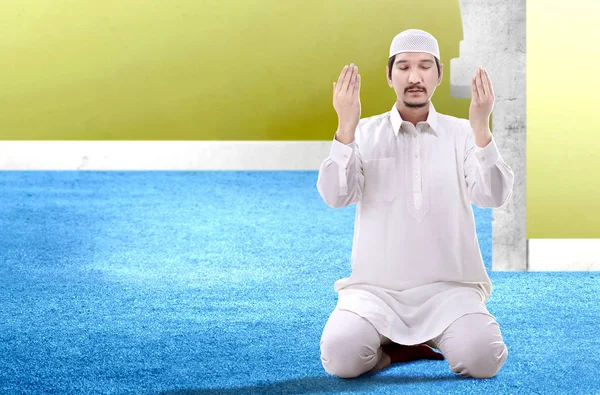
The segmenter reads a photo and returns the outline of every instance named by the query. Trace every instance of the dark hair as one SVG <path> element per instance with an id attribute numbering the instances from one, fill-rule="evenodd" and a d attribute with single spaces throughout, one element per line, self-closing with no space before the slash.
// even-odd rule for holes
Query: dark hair
<path id="1" fill-rule="evenodd" d="M 389 58 L 388 65 L 389 70 L 388 72 L 388 76 L 391 81 L 391 76 L 393 68 L 394 63 L 395 61 L 396 55 L 393 55 L 393 56 Z M 434 56 L 434 57 L 438 72 L 438 79 L 440 75 L 440 64 L 438 58 Z"/>

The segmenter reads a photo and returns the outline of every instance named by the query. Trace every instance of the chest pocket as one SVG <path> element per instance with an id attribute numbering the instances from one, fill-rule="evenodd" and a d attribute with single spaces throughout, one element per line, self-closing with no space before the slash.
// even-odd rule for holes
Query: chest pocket
<path id="1" fill-rule="evenodd" d="M 397 174 L 395 163 L 395 158 L 386 158 L 367 160 L 363 161 L 364 186 L 362 198 L 362 202 L 367 203 L 371 203 L 390 202 L 394 200 L 396 196 L 397 184 Z"/>

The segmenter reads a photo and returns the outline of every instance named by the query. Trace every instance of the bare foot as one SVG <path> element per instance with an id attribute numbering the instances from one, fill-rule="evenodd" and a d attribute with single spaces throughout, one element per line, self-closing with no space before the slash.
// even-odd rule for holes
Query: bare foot
<path id="1" fill-rule="evenodd" d="M 445 360 L 443 354 L 437 352 L 427 345 L 423 344 L 407 346 L 393 343 L 382 346 L 383 352 L 390 356 L 391 363 L 416 361 L 417 360 Z"/>

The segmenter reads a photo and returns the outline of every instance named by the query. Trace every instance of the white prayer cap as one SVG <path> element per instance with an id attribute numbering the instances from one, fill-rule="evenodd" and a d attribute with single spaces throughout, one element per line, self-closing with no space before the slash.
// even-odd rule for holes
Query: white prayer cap
<path id="1" fill-rule="evenodd" d="M 439 60 L 440 59 L 438 42 L 433 35 L 422 30 L 416 29 L 408 29 L 396 35 L 392 41 L 390 49 L 390 58 L 398 53 L 409 52 L 421 52 L 428 53 L 434 56 Z"/>

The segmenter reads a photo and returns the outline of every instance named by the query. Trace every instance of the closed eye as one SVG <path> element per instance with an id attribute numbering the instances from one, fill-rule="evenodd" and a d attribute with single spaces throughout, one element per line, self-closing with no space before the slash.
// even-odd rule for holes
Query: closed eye
<path id="1" fill-rule="evenodd" d="M 427 70 L 431 68 L 432 66 L 428 64 L 424 65 L 420 65 L 421 69 Z M 399 67 L 400 70 L 404 71 L 408 70 L 408 67 Z"/>

